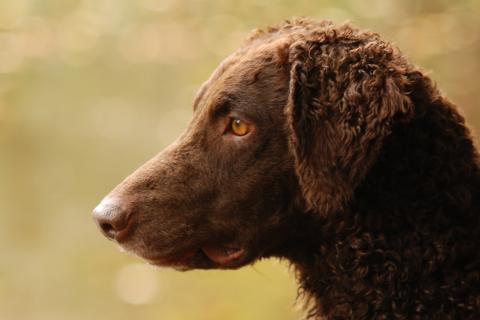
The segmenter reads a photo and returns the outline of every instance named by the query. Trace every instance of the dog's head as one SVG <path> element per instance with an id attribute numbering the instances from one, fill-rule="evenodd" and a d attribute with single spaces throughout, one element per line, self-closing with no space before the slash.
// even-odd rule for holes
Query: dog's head
<path id="1" fill-rule="evenodd" d="M 200 89 L 194 103 L 194 116 L 185 132 L 170 146 L 130 175 L 103 200 L 94 211 L 94 218 L 106 236 L 116 241 L 123 247 L 158 265 L 172 266 L 179 269 L 202 268 L 235 268 L 265 256 L 279 254 L 291 235 L 301 231 L 294 226 L 300 215 L 314 212 L 320 217 L 327 217 L 340 211 L 347 205 L 355 190 L 377 158 L 384 140 L 398 119 L 406 118 L 411 109 L 404 88 L 407 84 L 404 74 L 407 66 L 398 53 L 374 34 L 359 31 L 347 25 L 336 27 L 327 22 L 319 23 L 299 20 L 265 32 L 256 33 L 243 47 L 226 59 Z"/>

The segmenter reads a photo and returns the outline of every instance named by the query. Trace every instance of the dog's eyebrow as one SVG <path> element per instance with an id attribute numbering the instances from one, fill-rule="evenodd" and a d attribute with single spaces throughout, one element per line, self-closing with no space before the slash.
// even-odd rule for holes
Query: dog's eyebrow
<path id="1" fill-rule="evenodd" d="M 211 109 L 211 112 L 213 116 L 218 116 L 225 115 L 232 111 L 233 106 L 236 99 L 234 95 L 228 93 L 224 93 Z"/>

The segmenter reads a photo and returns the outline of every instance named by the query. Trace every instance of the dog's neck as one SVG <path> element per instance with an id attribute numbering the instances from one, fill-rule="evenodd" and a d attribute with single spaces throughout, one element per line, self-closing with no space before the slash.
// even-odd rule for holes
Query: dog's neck
<path id="1" fill-rule="evenodd" d="M 407 310 L 423 304 L 429 299 L 440 305 L 447 303 L 446 292 L 459 292 L 472 284 L 462 280 L 469 274 L 479 277 L 480 227 L 480 173 L 478 156 L 468 130 L 458 119 L 459 115 L 452 111 L 448 102 L 441 100 L 437 104 L 418 108 L 418 113 L 412 121 L 398 126 L 385 142 L 382 154 L 356 191 L 352 200 L 343 211 L 327 217 L 320 217 L 311 212 L 303 212 L 297 223 L 304 224 L 293 229 L 292 236 L 296 250 L 289 250 L 288 257 L 297 268 L 301 284 L 305 292 L 317 302 L 314 313 L 323 315 L 327 319 L 352 313 L 349 318 L 361 318 L 361 310 L 384 310 L 385 314 L 391 314 L 394 303 L 406 298 L 405 307 L 399 306 L 397 312 L 408 316 Z M 385 277 L 405 278 L 395 296 L 387 297 L 379 286 Z M 335 297 L 351 297 L 351 301 L 338 301 Z M 440 275 L 445 266 L 449 275 Z M 447 125 L 437 125 L 443 121 L 451 122 Z M 437 287 L 431 284 L 437 276 Z M 434 290 L 430 294 L 419 290 Z M 407 298 L 404 294 L 411 296 L 416 302 Z M 443 284 L 438 279 L 447 279 Z"/>

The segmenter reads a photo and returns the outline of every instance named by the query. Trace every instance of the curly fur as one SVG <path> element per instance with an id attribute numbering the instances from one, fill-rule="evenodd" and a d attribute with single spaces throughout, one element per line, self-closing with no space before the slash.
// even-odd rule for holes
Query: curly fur
<path id="1" fill-rule="evenodd" d="M 336 26 L 326 23 L 318 24 L 302 19 L 269 31 L 273 35 L 284 30 L 296 29 L 288 36 L 296 38 L 290 50 L 290 91 L 287 108 L 288 124 L 292 133 L 290 141 L 295 156 L 296 170 L 308 210 L 318 215 L 317 224 L 309 227 L 309 241 L 315 251 L 298 254 L 292 259 L 304 289 L 316 302 L 310 316 L 328 319 L 480 319 L 480 182 L 479 159 L 470 133 L 456 107 L 439 93 L 425 73 L 409 63 L 398 50 L 375 34 L 358 30 L 348 25 Z"/>

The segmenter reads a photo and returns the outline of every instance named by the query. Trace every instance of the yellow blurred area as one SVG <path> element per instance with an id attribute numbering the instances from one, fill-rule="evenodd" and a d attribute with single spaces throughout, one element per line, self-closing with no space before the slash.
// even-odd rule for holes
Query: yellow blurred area
<path id="1" fill-rule="evenodd" d="M 173 141 L 186 125 L 191 115 L 191 103 L 196 90 L 225 56 L 237 47 L 250 30 L 276 23 L 293 16 L 304 16 L 341 22 L 348 20 L 359 26 L 373 30 L 395 43 L 417 64 L 429 70 L 441 89 L 462 108 L 476 134 L 480 125 L 478 98 L 480 75 L 480 0 L 327 0 L 319 1 L 297 0 L 139 0 L 135 1 L 119 0 L 1 0 L 0 8 L 0 320 L 45 319 L 169 319 L 241 320 L 248 319 L 298 319 L 303 312 L 295 306 L 296 290 L 293 274 L 284 261 L 268 260 L 237 271 L 196 271 L 184 273 L 151 268 L 138 259 L 121 253 L 98 232 L 90 217 L 90 211 L 105 194 L 139 165 Z"/>

